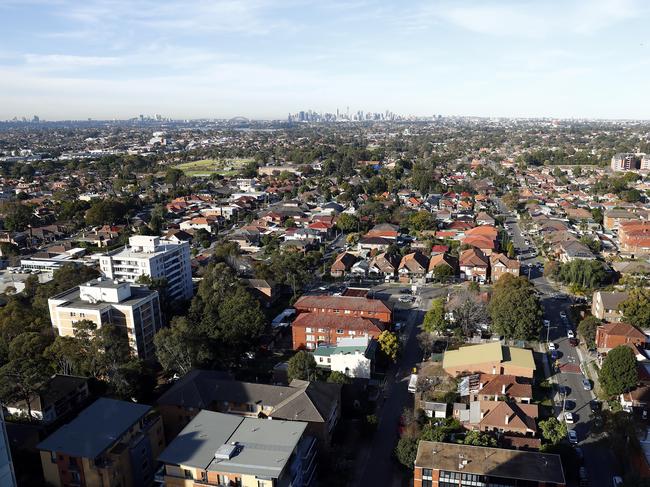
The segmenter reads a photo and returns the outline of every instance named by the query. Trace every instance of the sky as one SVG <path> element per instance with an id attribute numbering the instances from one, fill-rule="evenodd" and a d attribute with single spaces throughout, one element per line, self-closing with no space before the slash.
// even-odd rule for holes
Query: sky
<path id="1" fill-rule="evenodd" d="M 390 111 L 406 115 L 454 115 L 577 118 L 650 118 L 650 2 L 643 0 L 433 0 L 429 1 L 297 0 L 0 0 L 0 119 L 37 115 L 46 120 L 77 119 L 118 119 L 157 114 L 178 119 L 246 117 L 260 119 L 285 119 L 288 113 L 309 109 L 332 112 L 339 110 Z"/>

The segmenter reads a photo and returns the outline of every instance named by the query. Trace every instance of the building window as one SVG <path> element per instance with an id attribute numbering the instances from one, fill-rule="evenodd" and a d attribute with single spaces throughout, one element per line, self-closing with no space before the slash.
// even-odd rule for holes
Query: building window
<path id="1" fill-rule="evenodd" d="M 193 479 L 193 476 L 191 471 L 187 469 L 185 469 L 183 470 L 184 474 L 184 477 L 187 479 Z"/>
<path id="2" fill-rule="evenodd" d="M 342 329 L 337 329 L 336 332 L 338 334 L 343 334 L 344 332 L 344 330 Z"/>
<path id="3" fill-rule="evenodd" d="M 52 451 L 53 452 L 50 452 L 51 457 L 51 461 L 52 463 L 56 463 L 57 461 L 57 457 L 56 452 Z"/>
<path id="4" fill-rule="evenodd" d="M 306 333 L 312 333 L 312 328 L 310 327 L 308 327 L 305 329 Z"/>

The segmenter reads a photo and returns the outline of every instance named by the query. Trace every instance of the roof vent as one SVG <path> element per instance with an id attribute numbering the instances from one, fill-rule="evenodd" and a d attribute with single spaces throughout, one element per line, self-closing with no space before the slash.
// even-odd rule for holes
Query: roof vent
<path id="1" fill-rule="evenodd" d="M 214 458 L 218 460 L 230 460 L 235 455 L 237 448 L 237 444 L 233 442 L 232 444 L 225 444 L 219 447 L 215 453 Z"/>

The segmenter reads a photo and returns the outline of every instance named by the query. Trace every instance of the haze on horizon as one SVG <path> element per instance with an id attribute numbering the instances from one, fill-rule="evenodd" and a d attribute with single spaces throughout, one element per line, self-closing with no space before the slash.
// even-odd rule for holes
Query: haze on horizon
<path id="1" fill-rule="evenodd" d="M 4 19 L 0 48 L 0 119 L 36 115 L 44 119 L 126 118 L 155 112 L 172 118 L 243 117 L 281 120 L 290 112 L 308 109 L 327 111 L 349 108 L 426 116 L 434 114 L 455 115 L 588 118 L 650 118 L 650 97 L 646 94 L 650 71 L 650 40 L 647 33 L 650 5 L 640 0 L 603 0 L 531 1 L 511 0 L 408 2 L 366 1 L 362 0 L 321 2 L 306 0 L 172 0 L 161 2 L 150 0 L 0 0 L 0 18 Z"/>

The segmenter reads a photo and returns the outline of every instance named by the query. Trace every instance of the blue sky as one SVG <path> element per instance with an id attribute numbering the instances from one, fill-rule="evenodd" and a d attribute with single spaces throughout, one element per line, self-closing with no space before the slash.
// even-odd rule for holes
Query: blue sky
<path id="1" fill-rule="evenodd" d="M 488 0 L 391 1 L 225 0 L 0 0 L 0 119 L 37 114 L 46 119 L 91 118 L 122 118 L 157 113 L 178 118 L 221 117 L 281 118 L 300 109 L 385 111 L 419 115 L 546 116 L 558 117 L 650 118 L 650 2 L 639 0 L 566 0 L 562 1 Z"/>

